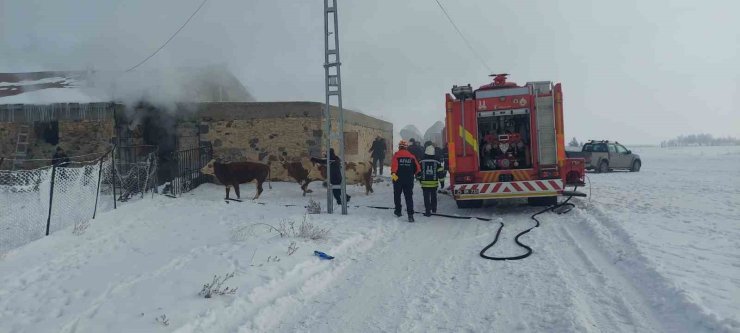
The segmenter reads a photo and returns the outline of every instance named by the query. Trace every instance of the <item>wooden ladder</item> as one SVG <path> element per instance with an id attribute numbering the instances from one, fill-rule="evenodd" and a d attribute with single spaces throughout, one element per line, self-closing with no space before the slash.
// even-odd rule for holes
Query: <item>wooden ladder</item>
<path id="1" fill-rule="evenodd" d="M 19 127 L 14 158 L 13 169 L 20 166 L 27 157 L 28 149 L 28 143 L 30 132 L 30 126 L 23 124 L 19 126 Z"/>

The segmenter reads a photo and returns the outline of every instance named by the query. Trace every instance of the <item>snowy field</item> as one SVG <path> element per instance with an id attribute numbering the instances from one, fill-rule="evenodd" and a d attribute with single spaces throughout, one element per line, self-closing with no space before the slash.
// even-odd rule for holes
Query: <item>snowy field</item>
<path id="1" fill-rule="evenodd" d="M 256 222 L 277 226 L 282 222 L 302 222 L 309 197 L 325 205 L 325 196 L 318 182 L 310 186 L 316 193 L 302 198 L 297 184 L 276 183 L 256 202 L 223 202 L 223 187 L 206 184 L 178 199 L 159 197 L 123 204 L 117 210 L 101 214 L 80 237 L 68 229 L 0 255 L 0 332 L 377 332 L 382 331 L 427 332 L 447 331 L 494 332 L 740 332 L 740 147 L 635 149 L 644 160 L 640 173 L 589 174 L 592 197 L 574 199 L 577 208 L 567 215 L 541 214 L 542 225 L 521 239 L 535 250 L 532 256 L 521 261 L 499 262 L 480 259 L 477 252 L 492 240 L 500 222 L 506 223 L 500 242 L 488 253 L 503 256 L 523 253 L 513 242 L 514 235 L 534 224 L 528 217 L 537 209 L 512 200 L 480 209 L 458 210 L 450 197 L 440 197 L 440 212 L 494 218 L 493 222 L 418 216 L 414 225 L 393 217 L 391 211 L 356 206 L 391 206 L 391 188 L 385 183 L 375 184 L 375 193 L 367 197 L 360 187 L 349 187 L 352 197 L 350 215 L 309 215 L 306 221 L 331 231 L 326 239 L 317 241 L 279 236 Z M 213 275 L 236 274 L 223 285 L 238 288 L 237 293 L 205 299 L 197 294 Z M 336 256 L 331 262 L 312 255 L 315 249 Z M 246 185 L 242 192 L 247 199 L 253 195 L 254 185 Z M 414 195 L 418 211 L 422 208 L 420 190 Z M 292 241 L 298 249 L 291 256 L 287 253 Z M 156 319 L 166 314 L 167 326 Z"/>

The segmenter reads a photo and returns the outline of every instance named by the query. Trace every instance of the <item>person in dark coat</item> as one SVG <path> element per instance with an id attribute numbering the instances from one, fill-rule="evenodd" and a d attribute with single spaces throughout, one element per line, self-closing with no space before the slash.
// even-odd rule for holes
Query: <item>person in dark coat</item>
<path id="1" fill-rule="evenodd" d="M 419 173 L 420 169 L 419 163 L 413 154 L 407 150 L 407 143 L 402 139 L 398 146 L 399 150 L 394 154 L 391 163 L 391 178 L 393 182 L 394 196 L 394 214 L 399 217 L 401 216 L 401 194 L 403 193 L 405 199 L 408 218 L 408 222 L 414 222 L 413 213 L 414 215 L 413 195 L 414 177 Z"/>
<path id="2" fill-rule="evenodd" d="M 52 165 L 60 167 L 65 167 L 69 165 L 70 161 L 70 160 L 65 151 L 59 146 L 57 146 L 56 150 L 52 158 Z"/>
<path id="3" fill-rule="evenodd" d="M 387 147 L 385 139 L 378 135 L 373 142 L 371 146 L 370 150 L 373 163 L 373 173 L 376 175 L 383 175 L 383 169 L 384 159 L 386 152 Z"/>
<path id="4" fill-rule="evenodd" d="M 414 155 L 417 161 L 421 160 L 423 157 L 424 152 L 422 147 L 420 143 L 413 138 L 412 137 L 409 141 L 409 145 L 408 150 L 410 153 Z"/>
<path id="5" fill-rule="evenodd" d="M 341 188 L 338 186 L 341 185 L 342 179 L 342 169 L 343 165 L 340 158 L 336 156 L 333 148 L 331 147 L 328 162 L 331 163 L 330 169 L 329 179 L 329 183 L 333 186 L 332 191 L 333 195 L 336 200 L 338 205 L 341 205 Z M 310 161 L 324 165 L 328 164 L 326 158 L 318 158 L 312 157 Z M 351 196 L 346 194 L 346 202 L 349 203 Z"/>
<path id="6" fill-rule="evenodd" d="M 445 176 L 444 168 L 438 159 L 435 154 L 435 148 L 432 144 L 426 147 L 425 152 L 424 159 L 420 161 L 421 172 L 419 173 L 417 177 L 420 182 L 423 192 L 425 211 L 424 216 L 430 217 L 432 213 L 436 213 L 437 207 L 437 190 L 439 186 L 443 181 Z"/>

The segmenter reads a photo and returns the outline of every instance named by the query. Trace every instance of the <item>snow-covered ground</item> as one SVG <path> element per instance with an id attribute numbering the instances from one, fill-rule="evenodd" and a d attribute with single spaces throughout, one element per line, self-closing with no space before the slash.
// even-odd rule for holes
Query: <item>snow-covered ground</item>
<path id="1" fill-rule="evenodd" d="M 352 186 L 350 215 L 308 215 L 306 221 L 332 231 L 323 242 L 282 237 L 255 222 L 277 226 L 282 222 L 302 223 L 308 198 L 326 203 L 319 183 L 312 184 L 313 194 L 302 198 L 297 184 L 276 183 L 256 202 L 223 202 L 223 187 L 204 185 L 178 199 L 158 197 L 121 205 L 118 210 L 102 213 L 80 237 L 68 228 L 0 256 L 0 332 L 127 332 L 134 331 L 207 332 L 324 331 L 335 332 L 398 331 L 651 332 L 740 332 L 740 147 L 634 150 L 644 159 L 641 173 L 590 174 L 592 198 L 574 199 L 577 208 L 567 215 L 541 214 L 542 226 L 521 239 L 535 249 L 532 257 L 511 263 L 482 260 L 477 252 L 493 239 L 500 222 L 506 223 L 500 242 L 488 254 L 515 255 L 523 251 L 513 244 L 513 236 L 534 224 L 528 217 L 537 210 L 513 200 L 476 210 L 458 210 L 449 197 L 441 196 L 440 212 L 495 218 L 493 222 L 417 216 L 417 224 L 393 217 L 391 211 L 358 206 L 393 204 L 388 182 L 376 184 L 375 193 L 365 197 L 362 188 Z M 236 272 L 224 285 L 239 288 L 236 294 L 205 299 L 197 294 L 213 276 Z M 337 256 L 330 262 L 312 255 L 315 249 Z M 154 319 L 163 314 L 169 319 L 167 327 Z M 241 191 L 250 198 L 255 187 L 248 185 Z M 299 249 L 290 256 L 287 252 L 292 241 Z M 421 195 L 416 193 L 417 210 L 421 209 Z"/>

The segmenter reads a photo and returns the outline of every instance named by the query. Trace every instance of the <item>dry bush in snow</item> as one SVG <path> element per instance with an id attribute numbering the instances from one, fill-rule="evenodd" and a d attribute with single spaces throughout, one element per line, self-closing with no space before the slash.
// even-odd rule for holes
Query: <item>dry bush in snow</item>
<path id="1" fill-rule="evenodd" d="M 296 242 L 291 242 L 289 245 L 287 252 L 287 253 L 289 256 L 295 253 L 298 249 Z"/>
<path id="2" fill-rule="evenodd" d="M 299 225 L 295 220 L 290 219 L 281 221 L 277 226 L 264 223 L 256 223 L 235 229 L 232 234 L 232 239 L 236 241 L 243 241 L 255 236 L 255 229 L 264 228 L 269 232 L 275 232 L 282 238 L 298 238 L 310 240 L 325 240 L 330 235 L 330 229 L 326 228 L 322 228 L 308 220 L 308 215 L 304 215 L 302 220 Z"/>
<path id="3" fill-rule="evenodd" d="M 163 325 L 164 326 L 168 326 L 169 324 L 169 320 L 166 315 L 167 314 L 164 314 L 160 316 L 156 318 L 155 317 L 155 321 Z"/>
<path id="4" fill-rule="evenodd" d="M 84 221 L 76 221 L 73 230 L 73 234 L 79 236 L 85 233 L 90 224 L 90 222 L 86 220 Z"/>
<path id="5" fill-rule="evenodd" d="M 304 215 L 304 219 L 299 227 L 298 234 L 293 237 L 308 239 L 313 240 L 323 240 L 327 238 L 331 230 L 324 228 L 322 228 L 308 221 Z"/>
<path id="6" fill-rule="evenodd" d="M 307 206 L 306 205 L 307 213 L 310 214 L 320 214 L 321 212 L 321 208 L 320 204 L 316 201 L 312 200 L 309 200 L 309 202 Z"/>
<path id="7" fill-rule="evenodd" d="M 223 277 L 219 275 L 214 275 L 212 282 L 204 284 L 202 290 L 198 293 L 205 298 L 211 298 L 217 295 L 231 295 L 235 294 L 238 288 L 223 287 L 223 283 L 224 283 L 236 274 L 233 272 L 227 274 Z"/>
<path id="8" fill-rule="evenodd" d="M 276 229 L 279 233 L 281 237 L 299 238 L 313 240 L 322 240 L 327 238 L 330 232 L 330 229 L 322 228 L 313 223 L 308 220 L 308 216 L 304 214 L 303 219 L 299 225 L 296 225 L 296 220 L 289 220 L 281 222 Z"/>

